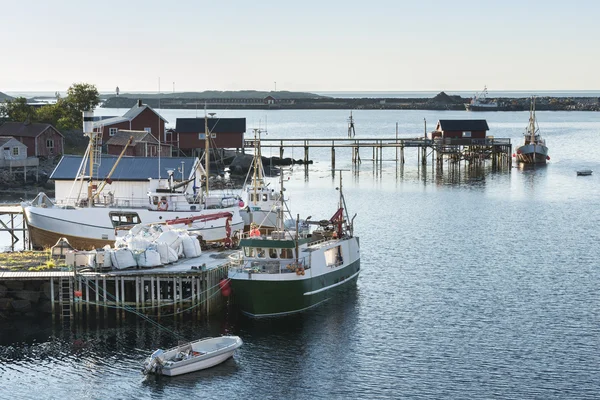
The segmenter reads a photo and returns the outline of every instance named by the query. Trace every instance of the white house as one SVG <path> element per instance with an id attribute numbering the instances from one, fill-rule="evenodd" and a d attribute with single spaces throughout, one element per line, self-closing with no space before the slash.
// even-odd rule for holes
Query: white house
<path id="1" fill-rule="evenodd" d="M 168 187 L 168 178 L 171 174 L 174 183 L 195 178 L 187 187 L 187 191 L 191 194 L 200 187 L 201 176 L 204 170 L 196 158 L 190 158 L 124 157 L 119 161 L 109 179 L 105 179 L 118 161 L 118 156 L 103 155 L 98 171 L 94 173 L 93 185 L 98 189 L 102 188 L 97 198 L 99 203 L 112 203 L 117 206 L 134 207 L 149 205 L 148 191 Z M 55 181 L 55 204 L 76 204 L 78 200 L 87 199 L 87 177 L 83 181 L 75 179 L 82 163 L 82 156 L 64 155 L 49 178 Z M 86 161 L 83 175 L 87 176 L 88 165 Z"/>
<path id="2" fill-rule="evenodd" d="M 0 163 L 7 161 L 16 160 L 23 160 L 27 158 L 27 146 L 14 138 L 15 137 L 4 136 L 0 136 Z"/>

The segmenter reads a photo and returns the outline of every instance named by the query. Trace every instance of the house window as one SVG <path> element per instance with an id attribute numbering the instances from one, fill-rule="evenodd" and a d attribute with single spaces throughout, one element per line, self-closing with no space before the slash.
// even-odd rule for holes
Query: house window
<path id="1" fill-rule="evenodd" d="M 463 133 L 463 137 L 466 138 L 470 138 L 471 136 L 471 131 L 464 131 Z"/>
<path id="2" fill-rule="evenodd" d="M 19 148 L 17 147 L 13 147 L 12 151 L 12 155 L 15 156 L 19 156 Z"/>
<path id="3" fill-rule="evenodd" d="M 109 128 L 109 136 L 113 136 L 117 133 L 118 129 L 119 128 Z"/>
<path id="4" fill-rule="evenodd" d="M 144 130 L 149 133 L 153 133 L 151 131 L 151 127 L 145 127 Z"/>
<path id="5" fill-rule="evenodd" d="M 54 140 L 52 139 L 47 139 L 46 143 L 47 149 L 52 150 L 53 150 L 54 146 Z"/>

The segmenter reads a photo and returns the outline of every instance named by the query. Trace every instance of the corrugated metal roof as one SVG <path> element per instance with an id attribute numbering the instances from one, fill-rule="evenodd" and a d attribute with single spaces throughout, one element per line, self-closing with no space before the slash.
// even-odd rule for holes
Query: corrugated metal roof
<path id="1" fill-rule="evenodd" d="M 118 164 L 111 178 L 114 181 L 144 181 L 149 178 L 158 179 L 159 165 L 159 157 L 123 157 Z M 68 155 L 64 155 L 52 173 L 49 179 L 58 180 L 74 180 L 82 160 L 82 156 Z M 192 171 L 196 158 L 169 157 L 160 159 L 161 178 L 167 178 L 167 170 L 172 170 L 177 171 L 183 164 L 186 174 Z M 106 177 L 114 165 L 119 156 L 103 155 L 100 167 L 98 171 L 99 180 Z M 175 178 L 179 180 L 180 176 L 175 171 Z M 85 164 L 85 174 L 87 174 L 88 163 Z"/>
<path id="2" fill-rule="evenodd" d="M 145 142 L 156 144 L 158 144 L 158 140 L 154 136 L 149 133 L 145 131 L 120 130 L 106 142 L 106 145 L 114 145 L 125 146 L 129 140 L 130 137 L 133 137 L 132 145 L 135 145 L 136 143 Z"/>
<path id="3" fill-rule="evenodd" d="M 474 120 L 439 120 L 440 128 L 443 131 L 485 131 L 489 130 L 489 128 L 486 120 Z"/>
<path id="4" fill-rule="evenodd" d="M 246 118 L 207 118 L 209 132 L 218 133 L 241 133 L 246 132 Z M 176 131 L 180 133 L 205 133 L 205 118 L 177 118 L 176 123 Z"/>

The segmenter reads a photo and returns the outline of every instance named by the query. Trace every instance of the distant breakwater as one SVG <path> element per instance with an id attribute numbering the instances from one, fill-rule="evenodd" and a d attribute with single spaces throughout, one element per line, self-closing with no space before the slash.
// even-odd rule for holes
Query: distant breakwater
<path id="1" fill-rule="evenodd" d="M 442 92 L 433 98 L 345 98 L 283 99 L 269 102 L 265 99 L 249 98 L 245 99 L 235 98 L 208 98 L 204 99 L 183 97 L 161 99 L 157 97 L 143 99 L 144 103 L 154 108 L 171 109 L 203 109 L 205 106 L 212 109 L 286 109 L 290 110 L 319 109 L 412 110 L 465 110 L 465 105 L 471 99 L 458 96 L 449 96 Z M 594 97 L 546 97 L 536 97 L 536 111 L 600 111 L 600 98 Z M 500 98 L 489 98 L 498 102 L 498 107 L 489 111 L 525 111 L 530 109 L 530 98 Z M 105 100 L 101 107 L 108 108 L 130 108 L 136 104 L 137 98 L 131 97 L 115 96 Z"/>

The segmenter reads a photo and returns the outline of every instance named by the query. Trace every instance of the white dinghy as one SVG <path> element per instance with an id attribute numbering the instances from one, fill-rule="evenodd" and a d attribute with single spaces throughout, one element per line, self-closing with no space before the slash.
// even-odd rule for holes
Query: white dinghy
<path id="1" fill-rule="evenodd" d="M 174 376 L 209 368 L 221 363 L 233 356 L 235 350 L 242 345 L 242 341 L 240 337 L 236 336 L 221 336 L 223 337 L 207 338 L 187 343 L 165 351 L 158 349 L 145 361 L 142 371 L 145 374 L 153 373 L 159 375 Z"/>

